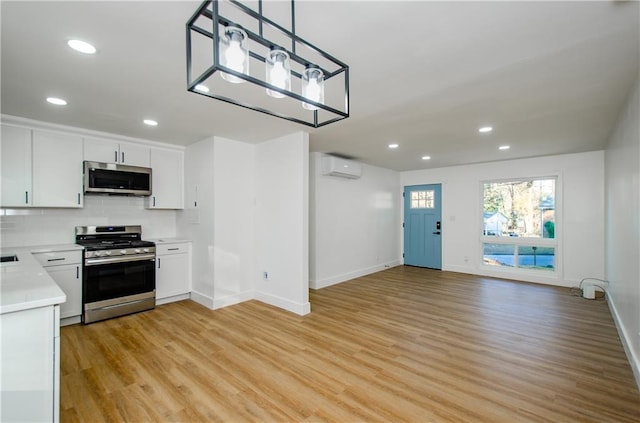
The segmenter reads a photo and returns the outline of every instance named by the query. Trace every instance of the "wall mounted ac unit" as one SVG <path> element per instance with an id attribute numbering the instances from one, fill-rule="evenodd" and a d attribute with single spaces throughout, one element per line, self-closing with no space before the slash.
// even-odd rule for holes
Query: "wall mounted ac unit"
<path id="1" fill-rule="evenodd" d="M 326 155 L 322 157 L 321 174 L 327 176 L 333 176 L 351 179 L 357 179 L 361 177 L 362 173 L 362 165 L 357 162 L 333 156 Z"/>

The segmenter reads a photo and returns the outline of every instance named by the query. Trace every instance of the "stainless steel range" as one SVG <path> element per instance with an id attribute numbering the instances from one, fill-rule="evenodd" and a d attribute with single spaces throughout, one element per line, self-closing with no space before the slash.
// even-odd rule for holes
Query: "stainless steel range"
<path id="1" fill-rule="evenodd" d="M 155 308 L 155 243 L 141 240 L 142 228 L 137 226 L 76 226 L 76 243 L 84 247 L 82 300 L 83 304 L 82 322 L 86 324 L 128 314 Z"/>

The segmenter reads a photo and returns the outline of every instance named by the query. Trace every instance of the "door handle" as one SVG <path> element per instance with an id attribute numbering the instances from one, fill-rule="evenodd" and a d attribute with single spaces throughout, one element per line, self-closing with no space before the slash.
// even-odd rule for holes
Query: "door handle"
<path id="1" fill-rule="evenodd" d="M 431 233 L 435 235 L 439 235 L 442 233 L 440 231 L 436 231 L 436 232 Z"/>

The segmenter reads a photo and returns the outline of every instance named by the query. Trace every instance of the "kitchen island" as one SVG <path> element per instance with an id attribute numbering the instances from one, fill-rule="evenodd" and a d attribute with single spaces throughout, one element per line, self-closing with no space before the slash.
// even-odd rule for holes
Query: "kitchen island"
<path id="1" fill-rule="evenodd" d="M 0 262 L 0 320 L 1 346 L 0 367 L 1 404 L 0 421 L 12 421 L 55 422 L 59 421 L 60 341 L 60 304 L 66 301 L 65 294 L 26 248 L 1 249 L 0 255 L 16 261 Z"/>

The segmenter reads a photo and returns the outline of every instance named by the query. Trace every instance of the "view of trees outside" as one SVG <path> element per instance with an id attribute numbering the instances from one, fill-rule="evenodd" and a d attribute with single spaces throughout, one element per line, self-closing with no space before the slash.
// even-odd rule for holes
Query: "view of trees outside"
<path id="1" fill-rule="evenodd" d="M 485 222 L 484 235 L 499 236 L 536 237 L 555 238 L 555 179 L 549 179 L 539 179 L 503 182 L 490 182 L 484 184 L 484 216 Z"/>
<path id="2" fill-rule="evenodd" d="M 489 182 L 484 184 L 484 222 L 483 235 L 497 237 L 528 238 L 555 238 L 555 178 L 513 181 Z M 502 238 L 500 243 L 483 243 L 483 261 L 486 265 L 502 267 L 509 267 L 553 271 L 555 267 L 555 247 L 543 244 L 542 239 L 538 242 L 532 239 L 529 245 L 523 245 L 515 242 L 511 243 Z"/>

